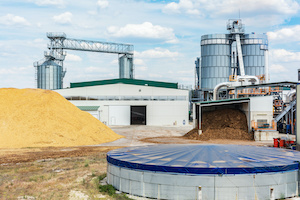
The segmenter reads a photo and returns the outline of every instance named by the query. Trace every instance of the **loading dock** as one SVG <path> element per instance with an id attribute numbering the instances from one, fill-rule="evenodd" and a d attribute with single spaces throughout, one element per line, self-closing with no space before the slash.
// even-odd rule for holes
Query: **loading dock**
<path id="1" fill-rule="evenodd" d="M 273 96 L 257 96 L 259 97 L 254 97 L 234 99 L 229 99 L 214 101 L 209 101 L 194 103 L 193 106 L 193 122 L 194 128 L 198 129 L 199 134 L 203 133 L 202 132 L 203 113 L 216 110 L 230 109 L 234 109 L 242 111 L 246 116 L 247 120 L 248 132 L 255 131 L 254 135 L 255 139 L 260 141 L 263 140 L 272 140 L 273 138 L 278 136 L 278 131 L 276 131 L 276 126 L 273 119 Z M 261 123 L 269 127 L 263 127 L 263 130 L 256 130 L 257 127 L 261 128 Z"/>
<path id="2" fill-rule="evenodd" d="M 130 116 L 131 121 L 131 125 L 146 125 L 146 106 L 131 106 L 131 118 Z"/>

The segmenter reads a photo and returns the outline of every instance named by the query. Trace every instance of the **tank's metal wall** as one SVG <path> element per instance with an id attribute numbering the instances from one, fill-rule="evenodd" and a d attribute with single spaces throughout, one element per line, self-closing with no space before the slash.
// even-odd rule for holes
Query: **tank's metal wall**
<path id="1" fill-rule="evenodd" d="M 231 62 L 230 64 L 231 47 L 230 42 L 228 38 L 228 34 L 215 34 L 211 35 L 205 35 L 201 37 L 201 76 L 201 89 L 213 89 L 218 83 L 225 82 L 229 81 L 230 70 Z"/>
<path id="2" fill-rule="evenodd" d="M 240 200 L 251 199 L 270 199 L 270 190 L 273 189 L 274 197 L 275 199 L 279 199 L 283 197 L 290 197 L 298 195 L 298 171 L 290 171 L 279 173 L 246 174 L 240 175 L 189 175 L 165 173 L 158 173 L 146 171 L 132 170 L 112 165 L 108 163 L 107 173 L 108 183 L 112 185 L 119 190 L 134 195 L 159 199 L 186 200 L 198 199 L 198 188 L 201 187 L 202 196 L 201 200 L 212 200 L 216 199 L 229 200 L 235 199 Z"/>
<path id="3" fill-rule="evenodd" d="M 133 58 L 131 56 L 127 55 L 123 55 L 123 56 L 119 58 L 119 78 L 124 78 L 133 79 Z"/>
<path id="4" fill-rule="evenodd" d="M 242 51 L 244 60 L 245 74 L 248 75 L 253 75 L 255 76 L 260 75 L 264 75 L 265 73 L 265 52 L 268 48 L 268 44 L 267 35 L 261 34 L 245 34 L 242 40 Z"/>
<path id="5" fill-rule="evenodd" d="M 60 89 L 62 88 L 62 84 L 63 72 L 62 66 L 57 65 L 57 64 L 52 61 L 46 61 L 41 65 L 37 67 L 37 87 L 43 89 L 48 89 L 52 90 L 56 89 Z"/>
<path id="6" fill-rule="evenodd" d="M 199 74 L 202 74 L 199 78 L 201 82 L 201 90 L 213 90 L 216 85 L 220 83 L 229 81 L 229 75 L 231 75 L 232 51 L 231 46 L 233 39 L 230 34 L 212 34 L 208 35 L 203 35 L 201 38 L 201 64 Z M 245 70 L 245 75 L 252 75 L 257 76 L 266 74 L 266 66 L 265 53 L 268 49 L 268 42 L 267 35 L 263 34 L 253 34 L 245 34 L 241 36 L 241 42 L 243 58 Z"/>

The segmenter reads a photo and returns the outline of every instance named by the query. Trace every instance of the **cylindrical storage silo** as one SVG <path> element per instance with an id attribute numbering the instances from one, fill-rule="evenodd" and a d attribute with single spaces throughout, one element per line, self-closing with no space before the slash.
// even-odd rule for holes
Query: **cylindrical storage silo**
<path id="1" fill-rule="evenodd" d="M 267 35 L 265 34 L 257 34 L 251 33 L 253 34 L 246 34 L 242 36 L 242 50 L 244 63 L 245 73 L 247 75 L 252 75 L 257 76 L 266 74 L 266 68 L 265 70 L 266 64 L 265 57 L 265 53 L 268 49 L 268 44 Z"/>
<path id="2" fill-rule="evenodd" d="M 231 63 L 231 58 L 230 60 L 231 52 L 231 45 L 228 34 L 212 34 L 208 35 L 203 35 L 201 38 L 201 89 L 205 89 L 212 90 L 218 84 L 222 82 L 228 82 L 230 73 Z"/>
<path id="3" fill-rule="evenodd" d="M 133 57 L 130 55 L 122 55 L 124 56 L 119 57 L 119 78 L 123 78 L 132 79 L 134 78 L 133 69 Z"/>
<path id="4" fill-rule="evenodd" d="M 112 185 L 117 189 L 123 192 L 138 196 L 160 199 L 197 200 L 211 200 L 215 199 L 230 200 L 234 199 L 238 200 L 253 199 L 279 199 L 298 195 L 299 168 L 300 152 L 267 147 L 232 145 L 216 145 L 186 144 L 182 145 L 176 144 L 171 144 L 167 145 L 158 145 L 134 147 L 130 147 L 114 150 L 107 153 L 107 177 L 108 183 Z"/>
<path id="5" fill-rule="evenodd" d="M 47 89 L 51 90 L 60 89 L 63 87 L 62 83 L 64 71 L 63 73 L 63 67 L 55 63 L 54 61 L 48 60 L 49 61 L 45 61 L 42 65 L 37 66 L 37 87 L 43 89 Z"/>

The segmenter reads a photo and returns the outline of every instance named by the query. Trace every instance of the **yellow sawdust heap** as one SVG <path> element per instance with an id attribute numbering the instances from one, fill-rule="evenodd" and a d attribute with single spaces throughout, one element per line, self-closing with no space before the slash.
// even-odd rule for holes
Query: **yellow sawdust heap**
<path id="1" fill-rule="evenodd" d="M 101 122 L 88 113 L 80 110 L 75 106 L 59 94 L 53 91 L 37 89 L 25 89 L 3 88 L 0 91 L 0 148 L 19 148 L 26 147 L 69 146 L 92 145 L 104 143 L 113 141 L 123 137 L 117 134 Z"/>

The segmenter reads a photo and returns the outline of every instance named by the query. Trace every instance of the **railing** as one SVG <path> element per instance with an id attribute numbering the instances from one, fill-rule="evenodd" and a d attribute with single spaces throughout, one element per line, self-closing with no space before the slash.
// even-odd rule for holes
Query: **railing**
<path id="1" fill-rule="evenodd" d="M 109 101 L 113 100 L 118 101 L 184 101 L 188 100 L 186 96 L 66 96 L 64 97 L 68 100 L 86 100 L 105 101 Z"/>
<path id="2" fill-rule="evenodd" d="M 251 127 L 255 129 L 253 130 L 267 130 L 276 131 L 277 129 L 277 124 L 273 119 L 271 123 L 272 124 L 266 123 L 262 124 L 254 121 L 253 119 L 251 122 Z"/>
<path id="3" fill-rule="evenodd" d="M 47 37 L 50 38 L 66 38 L 66 34 L 63 32 L 47 32 Z"/>

